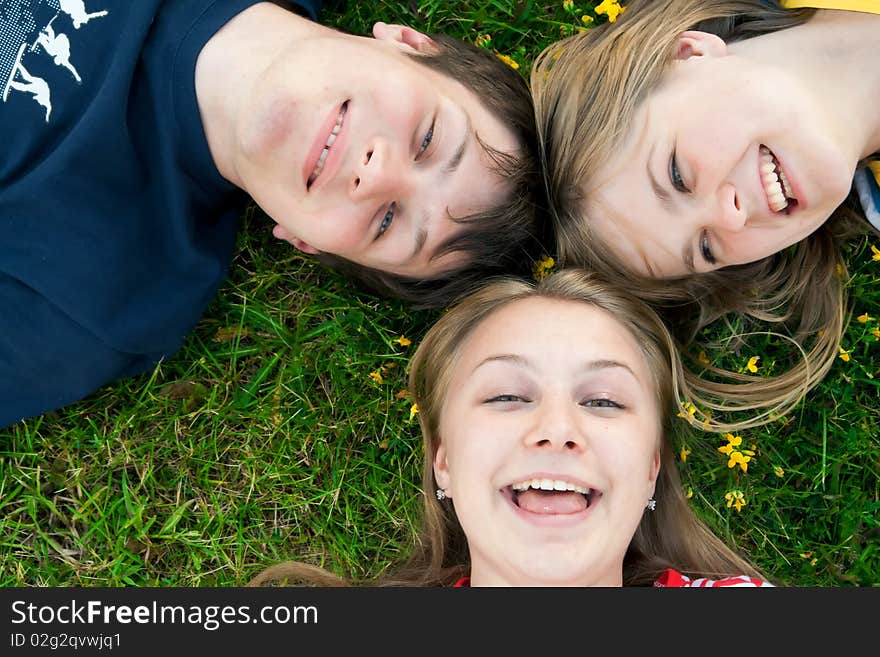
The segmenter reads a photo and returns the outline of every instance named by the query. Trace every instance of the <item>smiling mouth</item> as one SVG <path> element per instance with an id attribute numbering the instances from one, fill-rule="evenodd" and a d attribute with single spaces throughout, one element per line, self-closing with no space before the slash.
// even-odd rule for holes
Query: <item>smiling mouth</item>
<path id="1" fill-rule="evenodd" d="M 544 515 L 565 515 L 583 512 L 598 501 L 603 494 L 596 489 L 579 486 L 566 481 L 550 479 L 533 479 L 515 483 L 503 489 L 504 493 L 509 496 L 513 504 L 519 508 L 532 513 Z"/>
<path id="2" fill-rule="evenodd" d="M 760 148 L 760 176 L 769 207 L 774 213 L 781 213 L 790 214 L 798 205 L 798 201 L 795 197 L 790 183 L 778 160 L 771 150 L 762 144 Z"/>
<path id="3" fill-rule="evenodd" d="M 349 101 L 345 101 L 342 105 L 336 121 L 327 138 L 325 144 L 314 169 L 307 180 L 306 189 L 309 189 L 321 173 L 331 148 L 335 142 L 342 128 L 347 110 Z"/>

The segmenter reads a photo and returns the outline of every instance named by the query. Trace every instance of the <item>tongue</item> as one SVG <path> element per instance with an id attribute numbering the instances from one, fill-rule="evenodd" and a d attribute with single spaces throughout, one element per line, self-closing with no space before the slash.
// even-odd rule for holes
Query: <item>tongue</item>
<path id="1" fill-rule="evenodd" d="M 572 491 L 552 491 L 529 489 L 519 493 L 517 500 L 520 507 L 530 512 L 540 514 L 570 514 L 582 511 L 587 507 L 586 499 L 582 494 Z"/>

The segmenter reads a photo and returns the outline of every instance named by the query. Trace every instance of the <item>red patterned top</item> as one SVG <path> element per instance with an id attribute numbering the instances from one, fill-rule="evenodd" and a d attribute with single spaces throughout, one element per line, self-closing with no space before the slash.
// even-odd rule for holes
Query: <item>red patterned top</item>
<path id="1" fill-rule="evenodd" d="M 692 579 L 672 569 L 668 569 L 654 582 L 654 587 L 663 588 L 694 587 L 773 587 L 770 583 L 760 579 L 748 576 L 742 575 L 713 580 L 706 578 L 698 578 Z M 454 587 L 470 587 L 470 577 L 464 577 L 455 582 Z"/>

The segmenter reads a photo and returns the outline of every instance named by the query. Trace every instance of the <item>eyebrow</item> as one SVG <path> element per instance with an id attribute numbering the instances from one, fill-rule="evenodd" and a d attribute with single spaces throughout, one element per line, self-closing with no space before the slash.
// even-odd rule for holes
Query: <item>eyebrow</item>
<path id="1" fill-rule="evenodd" d="M 472 373 L 485 365 L 496 362 L 505 362 L 528 369 L 535 370 L 535 365 L 528 359 L 520 355 L 514 354 L 497 354 L 486 358 L 475 366 Z M 583 363 L 580 370 L 589 372 L 614 368 L 621 368 L 628 372 L 638 381 L 638 378 L 633 370 L 626 363 L 612 359 L 595 359 Z"/>

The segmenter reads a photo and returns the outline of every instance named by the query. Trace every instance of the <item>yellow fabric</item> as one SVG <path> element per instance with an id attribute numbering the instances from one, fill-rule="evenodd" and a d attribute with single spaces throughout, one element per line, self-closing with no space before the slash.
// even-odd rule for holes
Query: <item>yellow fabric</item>
<path id="1" fill-rule="evenodd" d="M 780 4 L 785 8 L 805 8 L 834 9 L 854 11 L 859 11 L 869 13 L 880 14 L 880 0 L 781 0 Z"/>

